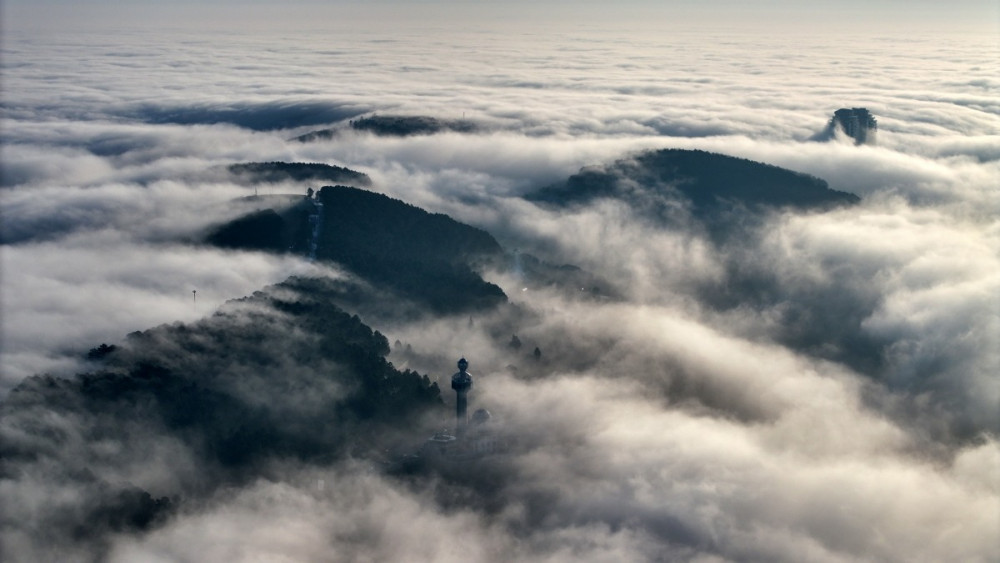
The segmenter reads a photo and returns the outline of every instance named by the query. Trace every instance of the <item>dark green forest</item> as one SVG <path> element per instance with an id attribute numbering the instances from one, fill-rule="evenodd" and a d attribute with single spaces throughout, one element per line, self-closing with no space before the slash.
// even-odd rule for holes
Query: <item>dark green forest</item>
<path id="1" fill-rule="evenodd" d="M 324 204 L 324 224 L 318 256 L 343 264 L 367 279 L 390 287 L 440 313 L 451 313 L 492 307 L 507 300 L 500 288 L 483 280 L 472 268 L 477 261 L 501 257 L 503 252 L 499 244 L 486 232 L 460 223 L 445 215 L 428 213 L 416 207 L 380 194 L 342 186 L 321 188 L 317 198 Z"/>
<path id="2" fill-rule="evenodd" d="M 336 127 L 316 130 L 293 138 L 292 140 L 305 143 L 330 140 L 349 130 L 367 132 L 378 136 L 399 137 L 430 135 L 447 132 L 474 133 L 481 131 L 481 126 L 473 121 L 461 119 L 446 119 L 427 116 L 381 115 L 376 114 L 352 120 Z"/>
<path id="3" fill-rule="evenodd" d="M 451 120 L 426 116 L 374 115 L 353 120 L 349 123 L 354 130 L 366 131 L 383 136 L 400 136 L 427 135 L 451 131 L 463 133 L 472 133 L 477 131 L 478 127 L 474 122 L 463 120 Z"/>
<path id="4" fill-rule="evenodd" d="M 0 472 L 4 475 L 49 459 L 60 460 L 61 471 L 113 462 L 88 448 L 84 453 L 75 451 L 79 444 L 95 444 L 128 428 L 133 449 L 168 440 L 178 443 L 211 468 L 214 484 L 225 484 L 256 476 L 268 461 L 284 459 L 330 462 L 348 455 L 372 455 L 398 429 L 419 427 L 421 417 L 443 410 L 439 388 L 425 375 L 395 368 L 385 357 L 390 351 L 386 338 L 332 303 L 341 289 L 331 280 L 291 278 L 285 282 L 231 302 L 211 316 L 192 324 L 176 323 L 130 334 L 122 343 L 94 347 L 88 355 L 95 369 L 66 379 L 43 375 L 28 378 L 11 392 L 0 408 L 4 439 L 0 446 Z M 91 528 L 127 529 L 148 527 L 175 504 L 126 484 L 104 481 L 99 473 L 89 473 L 90 513 L 66 518 L 74 526 L 64 529 L 59 514 L 52 517 L 53 533 L 86 535 Z M 74 434 L 67 434 L 61 423 L 74 419 Z M 41 450 L 35 436 L 46 437 Z M 70 459 L 83 454 L 92 459 Z"/>
<path id="5" fill-rule="evenodd" d="M 206 240 L 209 244 L 223 248 L 266 251 L 279 253 L 292 249 L 304 250 L 307 235 L 308 210 L 302 203 L 283 209 L 280 213 L 274 209 L 264 209 L 245 215 L 212 230 Z"/>
<path id="6" fill-rule="evenodd" d="M 343 167 L 319 163 L 258 162 L 232 164 L 227 167 L 228 171 L 251 183 L 278 183 L 288 181 L 304 182 L 333 183 L 360 186 L 371 186 L 371 179 L 365 174 Z"/>
<path id="7" fill-rule="evenodd" d="M 572 176 L 565 182 L 546 187 L 527 196 L 532 201 L 559 204 L 584 203 L 603 196 L 637 200 L 637 191 L 654 191 L 662 195 L 687 200 L 697 212 L 706 213 L 727 203 L 735 203 L 751 208 L 769 207 L 820 208 L 832 205 L 857 203 L 860 199 L 852 194 L 831 190 L 825 181 L 815 177 L 775 166 L 740 158 L 698 150 L 665 149 L 640 153 L 633 158 L 618 160 L 610 166 L 587 168 Z"/>
<path id="8" fill-rule="evenodd" d="M 484 231 L 458 222 L 443 214 L 432 214 L 416 207 L 380 194 L 348 186 L 326 186 L 316 194 L 315 201 L 322 203 L 323 222 L 316 257 L 338 263 L 372 283 L 389 289 L 437 313 L 454 313 L 485 309 L 506 302 L 506 296 L 499 287 L 482 279 L 475 269 L 482 262 L 503 259 L 503 250 L 493 237 Z M 309 238 L 308 214 L 317 212 L 307 197 L 290 207 L 257 211 L 215 228 L 205 239 L 207 243 L 225 248 L 279 252 L 304 252 Z"/>

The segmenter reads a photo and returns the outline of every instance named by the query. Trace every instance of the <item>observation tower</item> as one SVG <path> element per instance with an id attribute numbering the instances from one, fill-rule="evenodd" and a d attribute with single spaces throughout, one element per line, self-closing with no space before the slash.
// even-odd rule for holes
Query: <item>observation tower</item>
<path id="1" fill-rule="evenodd" d="M 451 386 L 456 392 L 457 397 L 456 406 L 456 434 L 460 436 L 464 433 L 467 423 L 467 394 L 473 385 L 473 381 L 472 376 L 467 372 L 468 362 L 464 357 L 459 360 L 457 364 L 459 371 L 452 376 Z"/>

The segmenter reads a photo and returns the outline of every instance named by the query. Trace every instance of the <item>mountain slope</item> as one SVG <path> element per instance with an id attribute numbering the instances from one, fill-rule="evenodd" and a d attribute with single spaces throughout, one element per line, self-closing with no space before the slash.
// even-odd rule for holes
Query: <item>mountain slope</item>
<path id="1" fill-rule="evenodd" d="M 67 378 L 37 376 L 26 379 L 0 405 L 0 479 L 17 479 L 24 487 L 10 493 L 3 520 L 12 537 L 44 529 L 55 543 L 92 544 L 97 551 L 111 532 L 148 530 L 167 518 L 184 499 L 203 499 L 217 489 L 266 476 L 268 464 L 297 462 L 328 463 L 350 455 L 364 457 L 378 451 L 382 442 L 401 428 L 413 428 L 424 414 L 443 412 L 438 386 L 416 372 L 398 370 L 384 358 L 390 349 L 386 338 L 331 303 L 341 291 L 336 281 L 293 278 L 243 299 L 230 302 L 214 315 L 190 324 L 175 323 L 131 334 L 124 342 L 91 350 L 94 371 Z M 13 518 L 14 514 L 24 515 L 30 505 L 31 519 Z M 35 496 L 34 486 L 53 492 Z"/>
<path id="2" fill-rule="evenodd" d="M 583 169 L 565 182 L 546 187 L 528 196 L 530 200 L 559 205 L 570 205 L 610 197 L 638 204 L 651 193 L 668 198 L 684 200 L 692 205 L 696 213 L 704 214 L 720 206 L 738 204 L 752 209 L 786 207 L 812 209 L 835 205 L 856 203 L 860 199 L 852 194 L 831 190 L 825 181 L 815 177 L 759 162 L 697 150 L 666 149 L 641 153 L 632 158 L 622 159 L 608 166 Z"/>
<path id="3" fill-rule="evenodd" d="M 387 115 L 371 115 L 350 121 L 347 126 L 356 131 L 368 132 L 378 136 L 403 137 L 438 134 L 446 132 L 469 133 L 480 132 L 481 126 L 470 120 L 446 119 L 427 116 Z M 338 127 L 318 130 L 291 139 L 302 143 L 334 139 L 347 128 L 342 125 Z"/>
<path id="4" fill-rule="evenodd" d="M 345 184 L 359 186 L 371 186 L 371 180 L 367 175 L 347 168 L 319 163 L 257 162 L 230 164 L 226 170 L 246 181 L 256 183 L 277 183 L 287 181 Z"/>
<path id="5" fill-rule="evenodd" d="M 483 280 L 472 268 L 480 261 L 500 257 L 503 252 L 499 244 L 486 232 L 458 222 L 445 215 L 428 213 L 416 207 L 380 194 L 343 186 L 328 186 L 321 189 L 316 198 L 323 204 L 324 217 L 317 257 L 341 263 L 367 279 L 392 288 L 440 313 L 450 313 L 492 307 L 507 300 L 500 288 Z"/>
<path id="6" fill-rule="evenodd" d="M 347 186 L 326 186 L 312 198 L 302 198 L 290 205 L 276 205 L 269 209 L 261 209 L 214 228 L 205 239 L 206 243 L 225 248 L 277 252 L 306 252 L 312 231 L 309 225 L 309 214 L 322 215 L 315 258 L 339 263 L 369 282 L 398 293 L 409 300 L 439 313 L 455 313 L 490 308 L 506 301 L 506 296 L 500 288 L 483 280 L 475 270 L 480 264 L 502 258 L 503 250 L 494 238 L 484 231 L 458 222 L 443 214 L 433 214 L 385 195 Z"/>

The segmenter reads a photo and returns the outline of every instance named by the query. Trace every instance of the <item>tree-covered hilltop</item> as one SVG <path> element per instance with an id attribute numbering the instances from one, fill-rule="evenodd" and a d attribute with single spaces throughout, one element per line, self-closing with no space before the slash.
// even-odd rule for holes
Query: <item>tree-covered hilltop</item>
<path id="1" fill-rule="evenodd" d="M 459 222 L 444 214 L 428 212 L 418 207 L 379 193 L 343 186 L 326 186 L 319 190 L 317 197 L 324 205 L 324 232 L 321 239 L 328 255 L 346 255 L 345 245 L 337 242 L 349 238 L 352 248 L 365 253 L 364 257 L 378 260 L 405 257 L 465 262 L 501 255 L 502 249 L 498 242 L 486 231 Z"/>
<path id="2" fill-rule="evenodd" d="M 316 251 L 317 259 L 337 262 L 371 283 L 393 291 L 410 301 L 439 313 L 455 313 L 490 308 L 506 301 L 506 296 L 498 286 L 484 281 L 475 269 L 483 262 L 502 259 L 503 250 L 493 237 L 484 231 L 458 222 L 443 214 L 434 214 L 381 194 L 346 186 L 326 186 L 312 198 L 304 197 L 292 205 L 256 211 L 214 228 L 205 238 L 206 243 L 225 248 L 279 252 L 304 252 L 311 242 L 310 214 L 322 214 Z M 322 211 L 313 202 L 322 203 Z"/>
<path id="3" fill-rule="evenodd" d="M 811 140 L 822 141 L 830 141 L 836 138 L 838 130 L 848 137 L 854 140 L 856 145 L 875 144 L 878 127 L 877 120 L 867 108 L 840 108 L 834 112 L 825 129 L 813 136 Z"/>
<path id="4" fill-rule="evenodd" d="M 134 416 L 146 419 L 226 466 L 237 466 L 269 456 L 328 456 L 344 450 L 356 437 L 356 423 L 399 425 L 441 404 L 439 390 L 426 377 L 408 370 L 400 371 L 384 358 L 390 351 L 387 338 L 332 303 L 342 290 L 331 280 L 293 277 L 282 283 L 228 303 L 211 316 L 190 324 L 176 323 L 129 334 L 121 344 L 96 346 L 88 355 L 97 370 L 64 380 L 41 375 L 26 379 L 0 407 L 7 418 L 38 405 L 119 417 L 122 422 Z M 5 461 L 16 458 L 16 444 L 4 443 Z"/>
<path id="5" fill-rule="evenodd" d="M 440 313 L 450 313 L 492 307 L 507 300 L 500 288 L 483 280 L 473 269 L 477 262 L 502 257 L 502 248 L 487 232 L 458 222 L 443 214 L 434 214 L 384 195 L 345 186 L 327 186 L 320 190 L 316 198 L 323 203 L 324 219 L 317 257 L 341 263 L 368 280 L 390 287 Z"/>
<path id="6" fill-rule="evenodd" d="M 860 199 L 852 194 L 833 190 L 819 178 L 770 165 L 739 158 L 695 150 L 669 149 L 643 152 L 608 165 L 585 168 L 562 183 L 551 185 L 527 196 L 531 201 L 561 209 L 586 205 L 599 200 L 613 200 L 627 205 L 634 220 L 648 222 L 652 228 L 671 230 L 690 236 L 701 236 L 727 251 L 719 253 L 721 274 L 700 281 L 694 288 L 700 304 L 722 311 L 748 307 L 779 312 L 782 321 L 774 324 L 775 338 L 794 349 L 844 363 L 862 372 L 877 372 L 884 359 L 883 342 L 856 329 L 878 307 L 874 296 L 864 296 L 847 306 L 839 283 L 799 286 L 782 279 L 767 260 L 746 259 L 762 248 L 762 239 L 775 224 L 769 215 L 774 212 L 817 212 L 858 203 Z"/>
<path id="7" fill-rule="evenodd" d="M 601 199 L 612 199 L 627 204 L 635 213 L 636 218 L 675 228 L 703 230 L 717 243 L 742 239 L 765 224 L 765 217 L 777 210 L 820 211 L 843 205 L 853 205 L 861 200 L 855 195 L 830 189 L 825 181 L 809 175 L 754 161 L 697 150 L 665 149 L 640 153 L 605 166 L 586 167 L 564 182 L 548 186 L 527 195 L 526 199 L 546 206 L 575 207 Z"/>
<path id="8" fill-rule="evenodd" d="M 453 120 L 424 116 L 386 115 L 374 115 L 353 120 L 349 123 L 354 130 L 365 131 L 384 136 L 400 136 L 427 135 L 450 131 L 464 133 L 476 132 L 479 128 L 474 122 L 465 120 Z"/>
<path id="9" fill-rule="evenodd" d="M 788 207 L 804 209 L 821 208 L 836 205 L 857 203 L 860 199 L 855 195 L 830 189 L 825 181 L 809 175 L 750 160 L 698 150 L 664 149 L 640 153 L 633 157 L 619 160 L 609 166 L 584 168 L 565 182 L 546 187 L 528 196 L 530 200 L 561 205 L 584 203 L 600 198 L 618 198 L 631 203 L 646 204 L 651 195 L 684 200 L 692 205 L 696 213 L 707 213 L 723 206 L 738 204 L 751 209 Z"/>
<path id="10" fill-rule="evenodd" d="M 409 136 L 430 135 L 447 132 L 474 133 L 481 131 L 481 126 L 473 121 L 462 119 L 445 119 L 428 116 L 382 115 L 377 114 L 349 121 L 346 125 L 313 131 L 296 137 L 291 140 L 306 143 L 333 139 L 348 129 L 367 132 L 380 136 L 405 137 Z"/>
<path id="11" fill-rule="evenodd" d="M 256 211 L 214 228 L 205 239 L 209 244 L 223 248 L 283 252 L 287 250 L 304 249 L 307 241 L 308 233 L 307 227 L 308 211 L 302 203 L 277 210 L 269 208 Z"/>
<path id="12" fill-rule="evenodd" d="M 246 298 L 230 302 L 213 315 L 193 323 L 165 325 L 132 334 L 120 343 L 95 347 L 89 355 L 95 370 L 67 378 L 37 376 L 26 379 L 0 405 L 0 475 L 34 475 L 43 483 L 84 482 L 87 486 L 70 497 L 49 496 L 33 510 L 39 521 L 50 527 L 54 536 L 89 540 L 102 532 L 141 529 L 155 525 L 181 497 L 260 475 L 266 464 L 288 460 L 319 462 L 369 455 L 400 428 L 417 427 L 423 415 L 444 414 L 439 389 L 426 375 L 396 368 L 385 359 L 390 347 L 384 336 L 332 304 L 336 281 L 293 278 Z M 169 463 L 171 478 L 164 484 L 146 469 L 134 467 L 136 458 L 146 464 Z"/>
<path id="13" fill-rule="evenodd" d="M 246 181 L 254 183 L 277 183 L 289 181 L 301 182 L 332 183 L 360 186 L 371 186 L 371 180 L 366 174 L 343 167 L 319 163 L 258 162 L 232 164 L 227 167 L 228 171 Z"/>

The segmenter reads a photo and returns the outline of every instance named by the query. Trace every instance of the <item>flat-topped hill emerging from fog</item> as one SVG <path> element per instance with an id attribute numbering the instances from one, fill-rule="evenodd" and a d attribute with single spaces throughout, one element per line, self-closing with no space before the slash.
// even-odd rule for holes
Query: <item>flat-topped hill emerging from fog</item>
<path id="1" fill-rule="evenodd" d="M 477 132 L 478 127 L 475 123 L 465 120 L 444 119 L 426 116 L 373 115 L 351 121 L 352 129 L 363 131 L 369 131 L 378 135 L 395 136 L 425 135 L 451 131 L 465 133 Z"/>
<path id="2" fill-rule="evenodd" d="M 343 167 L 317 163 L 258 162 L 232 164 L 227 168 L 229 172 L 240 177 L 246 181 L 260 183 L 277 183 L 289 181 L 345 184 L 359 186 L 371 186 L 371 180 L 366 174 Z"/>
<path id="3" fill-rule="evenodd" d="M 813 176 L 750 160 L 698 150 L 665 149 L 645 152 L 630 158 L 621 159 L 608 166 L 584 168 L 565 182 L 546 187 L 528 196 L 530 200 L 560 205 L 584 203 L 600 198 L 614 198 L 639 204 L 652 194 L 689 201 L 696 213 L 705 213 L 717 206 L 737 204 L 753 209 L 789 207 L 807 209 L 857 203 L 860 199 L 855 195 L 830 189 L 825 181 Z"/>
<path id="4" fill-rule="evenodd" d="M 481 131 L 480 125 L 472 121 L 463 119 L 447 119 L 428 116 L 384 115 L 372 115 L 349 121 L 348 127 L 356 131 L 368 132 L 379 136 L 402 137 L 424 135 L 430 135 L 447 132 L 474 133 Z M 314 131 L 297 137 L 293 140 L 304 142 L 328 140 L 339 134 L 342 129 L 337 127 Z"/>

